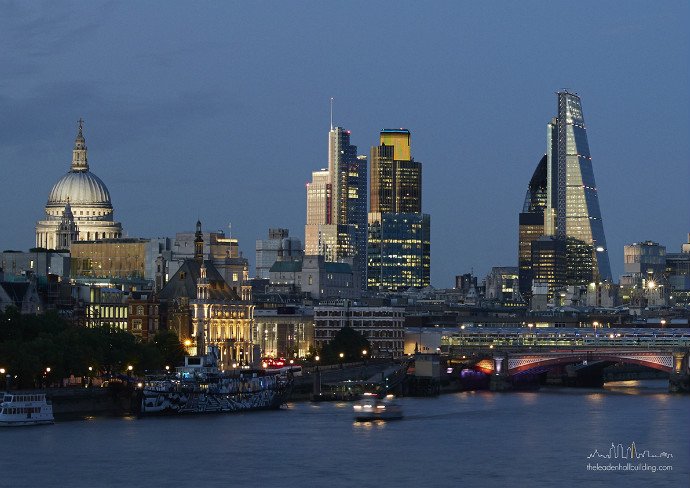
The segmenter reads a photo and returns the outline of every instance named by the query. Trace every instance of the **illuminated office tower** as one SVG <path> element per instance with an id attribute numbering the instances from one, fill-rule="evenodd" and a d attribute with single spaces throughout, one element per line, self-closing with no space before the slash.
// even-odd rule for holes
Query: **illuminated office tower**
<path id="1" fill-rule="evenodd" d="M 330 174 L 328 170 L 324 169 L 312 172 L 312 182 L 307 184 L 306 188 L 307 196 L 306 223 L 305 230 L 305 255 L 316 255 L 320 253 L 319 236 L 321 226 L 326 225 L 331 223 L 331 201 L 332 187 L 330 179 Z"/>
<path id="2" fill-rule="evenodd" d="M 597 191 L 588 144 L 580 97 L 567 91 L 562 91 L 558 94 L 558 115 L 548 124 L 547 135 L 547 202 L 544 214 L 545 234 L 567 241 L 568 267 L 568 284 L 588 284 L 592 281 L 611 281 L 611 273 Z"/>
<path id="3" fill-rule="evenodd" d="M 372 147 L 371 154 L 371 182 L 370 195 L 371 205 L 370 212 L 418 213 L 422 212 L 422 163 L 415 161 L 411 156 L 410 140 L 411 136 L 410 131 L 405 129 L 385 129 L 380 132 L 380 145 Z"/>
<path id="4" fill-rule="evenodd" d="M 351 132 L 340 127 L 331 127 L 329 134 L 329 170 L 332 188 L 331 211 L 331 223 L 340 226 L 352 226 L 351 230 L 340 228 L 332 232 L 351 242 L 339 241 L 337 245 L 345 251 L 352 254 L 342 256 L 352 258 L 355 271 L 360 281 L 360 288 L 364 289 L 366 285 L 367 198 L 367 157 L 357 155 L 357 146 L 350 144 L 350 138 Z"/>
<path id="5" fill-rule="evenodd" d="M 350 132 L 340 127 L 330 127 L 328 148 L 328 169 L 312 172 L 312 182 L 307 184 L 307 220 L 305 228 L 305 255 L 324 255 L 327 261 L 343 261 L 350 262 L 362 289 L 366 283 L 367 189 L 367 160 L 365 156 L 357 156 L 357 147 L 350 143 Z"/>
<path id="6" fill-rule="evenodd" d="M 367 281 L 369 289 L 397 291 L 411 287 L 420 288 L 430 285 L 430 215 L 422 213 L 422 164 L 411 157 L 410 132 L 405 129 L 387 129 L 380 132 L 380 145 L 371 148 L 371 170 L 369 226 L 367 256 Z"/>
<path id="7" fill-rule="evenodd" d="M 531 292 L 533 276 L 532 269 L 532 255 L 531 248 L 532 242 L 544 235 L 544 210 L 546 206 L 547 192 L 547 158 L 545 154 L 540 160 L 529 183 L 522 211 L 519 215 L 519 246 L 518 253 L 519 275 L 519 291 L 523 298 L 527 300 L 531 297 Z"/>
<path id="8" fill-rule="evenodd" d="M 542 286 L 546 286 L 548 299 L 553 298 L 555 291 L 566 286 L 566 245 L 564 240 L 554 236 L 542 236 L 531 242 L 532 281 L 531 285 Z"/>

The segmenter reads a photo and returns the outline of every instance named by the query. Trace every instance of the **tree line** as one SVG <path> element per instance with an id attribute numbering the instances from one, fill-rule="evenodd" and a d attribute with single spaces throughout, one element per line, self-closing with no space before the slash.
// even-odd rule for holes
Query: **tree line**
<path id="1" fill-rule="evenodd" d="M 142 342 L 127 331 L 105 327 L 87 328 L 74 325 L 51 312 L 41 315 L 22 315 L 12 306 L 0 313 L 0 367 L 10 376 L 13 388 L 33 388 L 57 382 L 72 375 L 76 377 L 97 376 L 107 374 L 132 374 L 137 375 L 162 371 L 168 366 L 172 369 L 184 361 L 185 350 L 175 333 L 168 331 L 159 331 L 150 342 Z M 132 366 L 131 373 L 127 366 Z"/>

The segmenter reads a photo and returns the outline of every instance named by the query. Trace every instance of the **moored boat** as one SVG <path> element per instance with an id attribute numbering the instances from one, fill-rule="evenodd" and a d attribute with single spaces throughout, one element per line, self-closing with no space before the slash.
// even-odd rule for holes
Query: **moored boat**
<path id="1" fill-rule="evenodd" d="M 230 372 L 220 371 L 217 367 L 217 356 L 212 348 L 210 353 L 204 356 L 192 356 L 185 358 L 185 366 L 176 368 L 176 374 L 161 376 L 149 377 L 140 385 L 141 397 L 139 414 L 143 416 L 173 414 L 228 413 L 255 410 L 277 409 L 286 402 L 292 390 L 292 376 L 290 372 L 271 374 L 260 371 L 243 370 Z"/>
<path id="2" fill-rule="evenodd" d="M 54 423 L 52 404 L 46 400 L 46 396 L 44 392 L 8 392 L 2 393 L 2 401 L 0 404 L 0 426 L 24 426 L 48 424 Z"/>

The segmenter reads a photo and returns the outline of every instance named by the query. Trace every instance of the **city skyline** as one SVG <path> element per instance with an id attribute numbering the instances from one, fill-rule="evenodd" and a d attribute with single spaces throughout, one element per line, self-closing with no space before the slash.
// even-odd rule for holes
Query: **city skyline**
<path id="1" fill-rule="evenodd" d="M 200 217 L 208 229 L 231 226 L 253 268 L 253 243 L 271 227 L 287 228 L 299 239 L 305 222 L 303 188 L 312 170 L 326 165 L 327 148 L 323 135 L 328 127 L 328 100 L 335 96 L 335 124 L 353 130 L 352 144 L 364 149 L 374 145 L 380 128 L 407 127 L 415 134 L 415 151 L 424 162 L 425 211 L 434 217 L 432 286 L 451 287 L 453 276 L 472 270 L 481 277 L 493 266 L 517 265 L 517 210 L 524 197 L 524 186 L 543 147 L 543 128 L 553 114 L 553 93 L 565 86 L 585 98 L 589 141 L 594 157 L 614 281 L 623 273 L 623 245 L 650 239 L 678 251 L 688 232 L 688 196 L 682 184 L 688 176 L 688 80 L 687 5 L 669 4 L 657 9 L 638 4 L 621 18 L 616 8 L 597 6 L 598 22 L 584 26 L 583 38 L 572 44 L 569 56 L 577 69 L 565 70 L 565 61 L 554 60 L 551 72 L 529 73 L 540 61 L 528 56 L 514 79 L 499 81 L 492 75 L 517 66 L 506 43 L 515 32 L 506 19 L 523 11 L 503 8 L 498 16 L 473 30 L 466 26 L 489 12 L 469 6 L 459 18 L 465 33 L 433 33 L 428 41 L 413 33 L 408 44 L 417 56 L 414 67 L 431 70 L 434 80 L 412 73 L 397 90 L 391 77 L 386 93 L 375 86 L 387 77 L 375 77 L 364 85 L 358 79 L 385 49 L 384 43 L 368 52 L 357 38 L 351 46 L 330 45 L 337 55 L 353 49 L 348 66 L 362 65 L 349 75 L 339 68 L 332 75 L 317 76 L 302 89 L 294 82 L 304 74 L 295 69 L 314 49 L 302 38 L 286 38 L 283 61 L 271 56 L 272 42 L 262 43 L 239 25 L 237 34 L 226 32 L 206 14 L 194 13 L 192 21 L 209 21 L 208 40 L 194 33 L 166 54 L 152 33 L 149 48 L 129 59 L 131 27 L 113 30 L 123 8 L 109 5 L 111 20 L 85 6 L 76 22 L 67 7 L 53 6 L 58 22 L 49 15 L 19 6 L 0 23 L 10 49 L 2 57 L 9 69 L 2 79 L 6 109 L 0 139 L 0 161 L 5 172 L 0 239 L 1 248 L 25 250 L 34 245 L 34 225 L 41 217 L 50 188 L 68 166 L 76 118 L 85 117 L 90 162 L 110 190 L 118 221 L 130 237 L 170 236 L 187 229 Z M 557 19 L 558 8 L 542 8 L 528 25 L 541 29 L 520 39 L 520 53 L 537 46 L 542 56 L 552 56 L 556 48 L 541 44 L 556 29 L 543 21 Z M 198 79 L 186 76 L 154 95 L 150 83 L 182 71 L 190 59 L 206 72 Z M 448 42 L 459 47 L 442 70 L 418 56 Z M 154 33 L 165 33 L 180 22 L 163 14 L 161 20 L 149 18 Z M 277 80 L 285 89 L 267 81 L 256 83 L 266 70 L 289 67 L 295 65 Z M 258 68 L 239 78 L 249 51 L 263 56 Z M 336 38 L 344 26 L 330 33 L 315 23 L 304 36 Z M 83 77 L 65 69 L 75 58 L 91 67 Z M 507 34 L 482 46 L 492 28 L 506 26 Z M 31 24 L 48 28 L 32 40 L 21 29 Z M 438 12 L 421 21 L 420 32 L 428 35 Z M 415 9 L 408 6 L 395 15 L 400 22 L 414 15 Z M 208 42 L 211 56 L 187 47 Z M 78 31 L 95 42 L 83 43 L 70 34 Z M 245 14 L 250 27 L 257 27 L 249 5 Z M 609 41 L 602 53 L 588 48 Z M 371 11 L 364 9 L 354 14 L 363 21 Z M 365 22 L 356 31 L 366 33 L 372 22 Z M 326 14 L 318 9 L 310 15 L 320 20 Z M 271 26 L 285 10 L 268 17 Z M 106 49 L 108 34 L 118 41 Z M 230 49 L 243 46 L 248 38 L 252 49 Z M 513 229 L 505 240 L 500 229 Z M 221 61 L 220 55 L 230 53 L 231 61 Z M 27 78 L 44 80 L 23 85 Z M 105 64 L 102 51 L 112 56 Z"/>

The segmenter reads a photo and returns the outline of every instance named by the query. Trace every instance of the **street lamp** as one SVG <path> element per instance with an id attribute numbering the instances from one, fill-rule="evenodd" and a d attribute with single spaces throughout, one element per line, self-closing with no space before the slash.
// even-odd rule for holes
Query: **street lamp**
<path id="1" fill-rule="evenodd" d="M 133 367 L 132 365 L 128 365 L 127 368 L 128 371 L 131 376 L 131 374 L 132 370 L 133 372 Z"/>
<path id="2" fill-rule="evenodd" d="M 166 374 L 169 373 L 170 367 L 171 366 L 167 365 L 165 366 Z"/>
<path id="3" fill-rule="evenodd" d="M 527 323 L 529 331 L 529 336 L 532 340 L 532 344 L 534 344 L 534 337 L 532 334 L 532 330 L 534 326 L 534 323 Z"/>
<path id="4" fill-rule="evenodd" d="M 184 342 L 184 346 L 186 347 L 190 347 L 192 345 L 192 341 L 190 339 L 186 339 Z"/>

